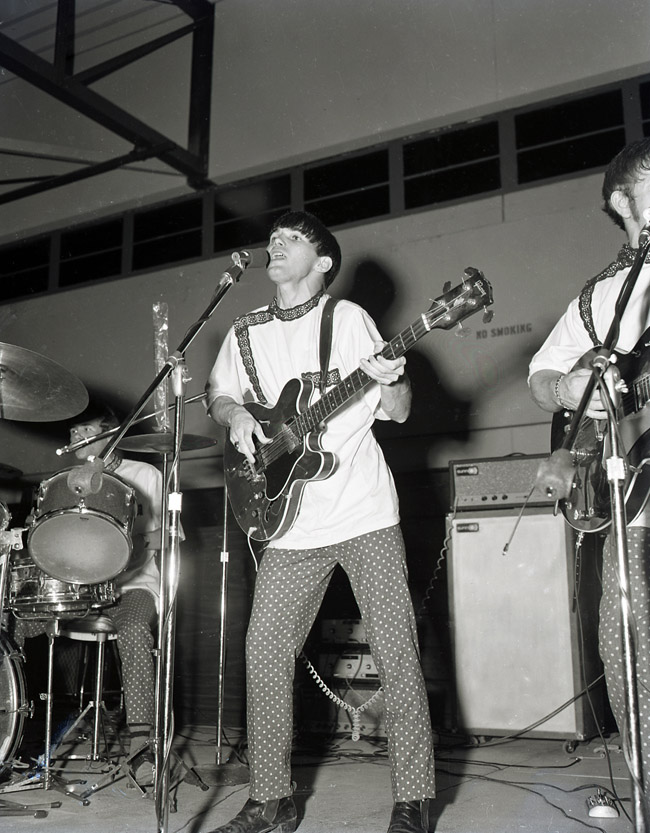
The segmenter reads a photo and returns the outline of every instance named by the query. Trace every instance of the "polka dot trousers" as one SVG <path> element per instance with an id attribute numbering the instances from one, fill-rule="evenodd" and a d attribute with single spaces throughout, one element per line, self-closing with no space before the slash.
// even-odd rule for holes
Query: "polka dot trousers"
<path id="1" fill-rule="evenodd" d="M 395 801 L 417 800 L 435 796 L 433 745 L 428 702 L 420 664 L 413 607 L 407 583 L 404 545 L 399 525 L 357 537 L 337 545 L 307 550 L 266 549 L 257 576 L 252 612 L 246 639 L 249 762 L 251 771 L 250 797 L 261 802 L 291 794 L 290 762 L 293 727 L 293 684 L 296 660 L 314 622 L 336 563 L 340 563 L 347 574 L 363 619 L 366 634 L 385 694 L 385 719 L 391 768 L 392 793 Z"/>
<path id="2" fill-rule="evenodd" d="M 126 714 L 128 724 L 149 724 L 153 726 L 155 713 L 155 667 L 152 652 L 154 645 L 154 639 L 152 628 L 156 618 L 156 609 L 154 597 L 147 590 L 135 589 L 126 591 L 115 604 L 104 609 L 103 613 L 113 622 L 117 632 L 117 644 L 121 662 Z"/>
<path id="3" fill-rule="evenodd" d="M 644 791 L 646 803 L 646 814 L 650 815 L 650 597 L 650 528 L 632 527 L 627 529 L 629 579 L 632 615 L 632 628 L 635 634 L 637 686 L 642 764 L 645 778 Z M 620 617 L 620 607 L 616 569 L 616 552 L 608 535 L 603 552 L 603 593 L 600 605 L 599 648 L 605 671 L 609 701 L 620 732 L 625 737 L 628 724 L 625 702 L 625 678 Z"/>

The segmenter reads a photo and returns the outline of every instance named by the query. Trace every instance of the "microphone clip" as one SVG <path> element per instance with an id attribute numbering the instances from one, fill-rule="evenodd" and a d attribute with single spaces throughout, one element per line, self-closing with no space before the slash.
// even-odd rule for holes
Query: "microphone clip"
<path id="1" fill-rule="evenodd" d="M 104 460 L 96 456 L 82 465 L 73 468 L 68 472 L 67 481 L 67 485 L 70 490 L 77 495 L 84 497 L 90 494 L 96 494 L 100 492 L 102 488 L 103 482 Z"/>

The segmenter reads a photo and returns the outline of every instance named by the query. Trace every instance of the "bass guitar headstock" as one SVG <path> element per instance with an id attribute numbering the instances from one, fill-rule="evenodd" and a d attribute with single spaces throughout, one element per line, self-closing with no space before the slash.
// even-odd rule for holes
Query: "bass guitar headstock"
<path id="1" fill-rule="evenodd" d="M 422 315 L 428 330 L 437 328 L 448 330 L 483 309 L 483 322 L 487 323 L 493 318 L 493 311 L 487 308 L 493 304 L 493 294 L 492 287 L 481 271 L 473 267 L 467 267 L 464 271 L 464 277 L 461 283 L 452 289 L 450 283 L 445 283 L 443 295 L 434 299 L 428 311 Z"/>

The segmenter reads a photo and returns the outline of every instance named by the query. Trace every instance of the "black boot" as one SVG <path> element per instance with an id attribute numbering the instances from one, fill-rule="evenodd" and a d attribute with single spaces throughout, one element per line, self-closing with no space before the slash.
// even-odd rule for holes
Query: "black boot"
<path id="1" fill-rule="evenodd" d="M 269 833 L 274 830 L 278 833 L 294 833 L 297 825 L 297 812 L 292 796 L 265 802 L 259 802 L 249 799 L 239 813 L 227 824 L 218 828 L 210 833 Z"/>
<path id="2" fill-rule="evenodd" d="M 429 833 L 428 821 L 429 799 L 420 801 L 395 802 L 391 816 L 389 827 L 387 833 Z"/>

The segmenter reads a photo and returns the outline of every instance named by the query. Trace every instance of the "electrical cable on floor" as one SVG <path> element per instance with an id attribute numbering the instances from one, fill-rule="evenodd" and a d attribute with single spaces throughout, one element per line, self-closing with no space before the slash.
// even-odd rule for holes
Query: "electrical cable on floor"
<path id="1" fill-rule="evenodd" d="M 468 779 L 479 780 L 514 788 L 539 797 L 548 805 L 562 814 L 565 818 L 574 823 L 577 823 L 588 829 L 602 831 L 602 827 L 597 827 L 569 814 L 561 807 L 553 803 L 545 796 L 541 793 L 527 785 L 527 781 L 523 784 L 484 775 L 474 775 L 463 773 L 462 780 Z M 441 769 L 440 771 L 453 777 L 456 773 Z M 564 792 L 574 792 L 577 790 L 565 791 L 561 788 L 546 784 L 546 786 L 561 790 Z M 591 789 L 591 786 L 587 788 Z M 439 793 L 445 790 L 439 791 Z M 450 789 L 451 787 L 445 788 Z"/>

